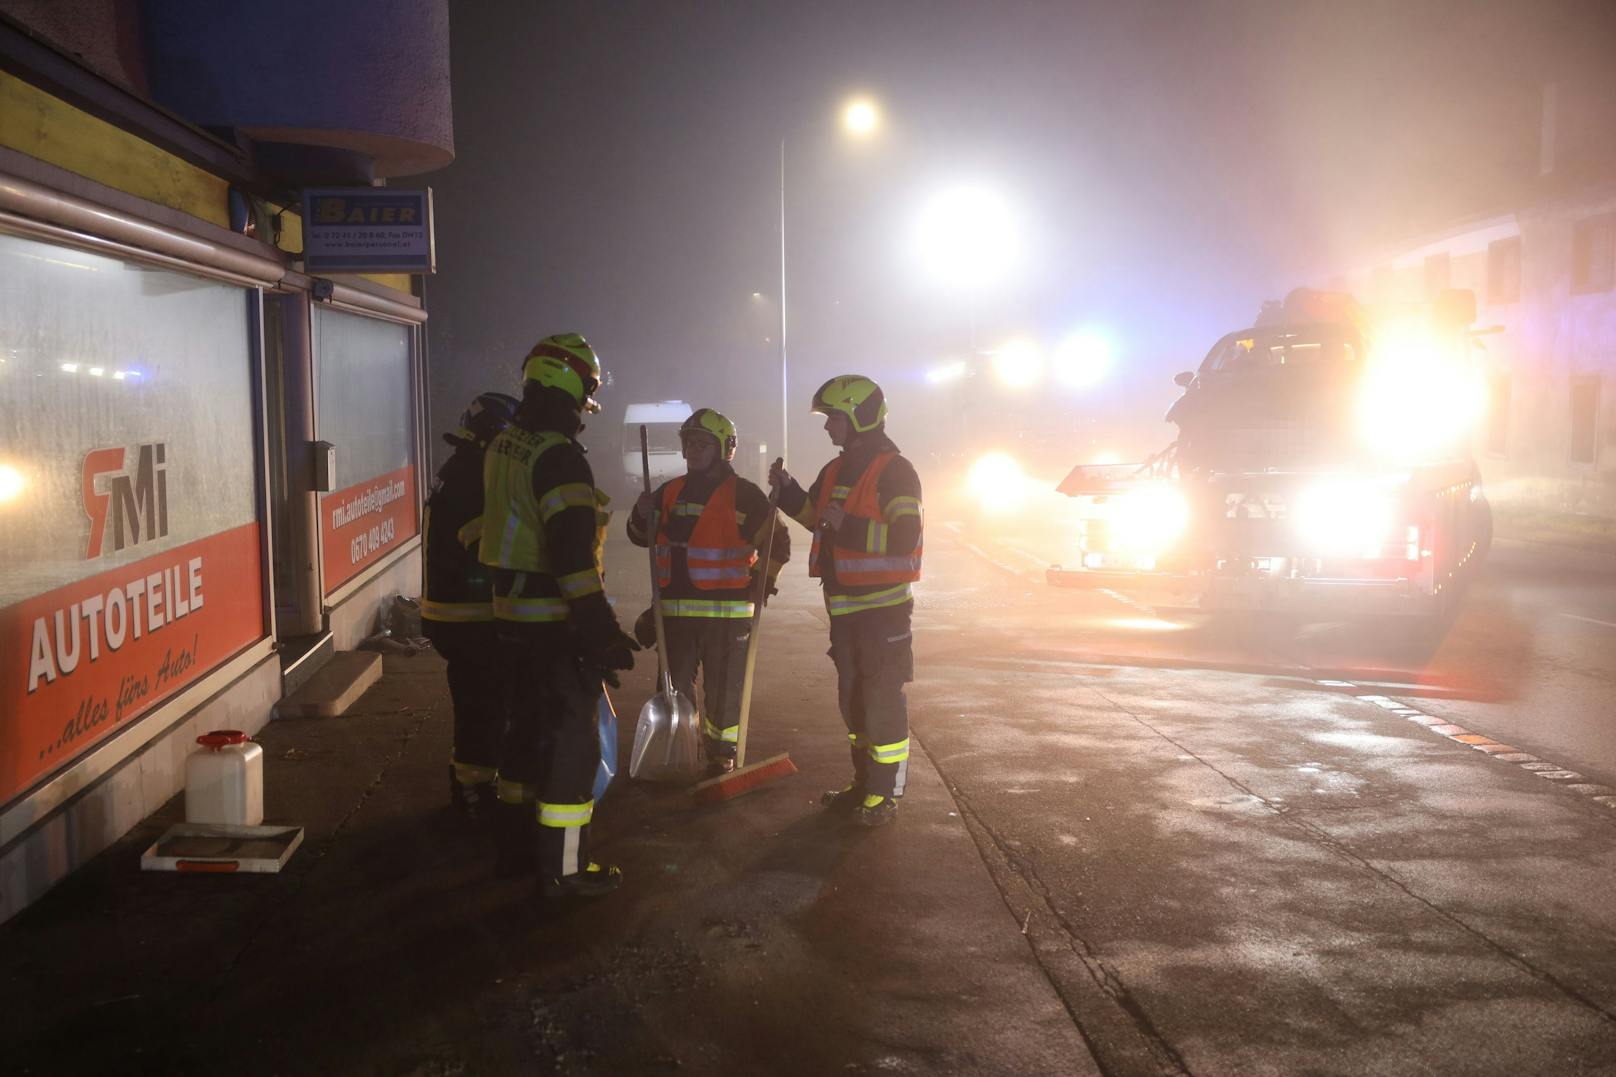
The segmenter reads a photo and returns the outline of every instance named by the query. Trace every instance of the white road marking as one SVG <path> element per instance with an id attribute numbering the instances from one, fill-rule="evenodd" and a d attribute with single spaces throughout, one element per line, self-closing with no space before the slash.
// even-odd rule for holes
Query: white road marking
<path id="1" fill-rule="evenodd" d="M 1609 628 L 1616 629 L 1616 623 L 1582 616 L 1568 613 L 1562 613 L 1561 615 L 1568 618 Z"/>

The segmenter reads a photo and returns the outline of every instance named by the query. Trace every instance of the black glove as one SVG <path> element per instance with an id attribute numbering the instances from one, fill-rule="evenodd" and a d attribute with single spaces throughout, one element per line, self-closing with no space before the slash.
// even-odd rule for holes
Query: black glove
<path id="1" fill-rule="evenodd" d="M 580 657 L 585 667 L 600 671 L 601 678 L 611 687 L 619 687 L 619 681 L 612 671 L 633 669 L 634 662 L 633 653 L 641 649 L 636 641 L 622 632 L 615 615 L 602 594 L 575 604 L 573 614 L 579 635 Z"/>

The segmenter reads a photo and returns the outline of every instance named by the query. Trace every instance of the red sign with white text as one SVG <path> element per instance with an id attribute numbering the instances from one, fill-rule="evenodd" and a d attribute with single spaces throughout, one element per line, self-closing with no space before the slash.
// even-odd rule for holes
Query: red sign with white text
<path id="1" fill-rule="evenodd" d="M 7 801 L 46 774 L 76 758 L 265 635 L 259 524 L 255 521 L 98 574 L 0 610 L 0 804 Z"/>
<path id="2" fill-rule="evenodd" d="M 342 490 L 325 495 L 320 504 L 320 523 L 325 592 L 329 594 L 418 532 L 418 507 L 413 465 L 392 472 L 372 478 Z"/>

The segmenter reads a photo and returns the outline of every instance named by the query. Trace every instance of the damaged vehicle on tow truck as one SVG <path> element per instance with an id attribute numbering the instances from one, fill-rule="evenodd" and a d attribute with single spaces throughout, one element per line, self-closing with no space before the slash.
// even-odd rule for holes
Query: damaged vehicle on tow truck
<path id="1" fill-rule="evenodd" d="M 1158 608 L 1259 612 L 1346 618 L 1395 615 L 1427 626 L 1444 622 L 1490 546 L 1493 520 L 1470 444 L 1486 409 L 1484 361 L 1473 292 L 1447 289 L 1429 303 L 1371 310 L 1344 294 L 1296 288 L 1281 302 L 1266 302 L 1254 326 L 1225 335 L 1196 368 L 1173 379 L 1184 391 L 1165 417 L 1180 429 L 1176 441 L 1140 464 L 1074 467 L 1057 489 L 1078 500 L 1081 522 L 1077 565 L 1051 567 L 1046 576 L 1053 585 L 1111 589 Z"/>

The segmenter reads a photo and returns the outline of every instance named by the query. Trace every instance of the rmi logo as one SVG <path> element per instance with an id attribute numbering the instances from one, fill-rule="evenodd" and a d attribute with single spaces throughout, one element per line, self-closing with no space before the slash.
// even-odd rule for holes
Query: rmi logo
<path id="1" fill-rule="evenodd" d="M 166 488 L 166 443 L 158 442 L 137 445 L 137 458 L 132 474 L 125 471 L 126 450 L 122 447 L 97 449 L 85 455 L 82 474 L 83 507 L 92 522 L 86 559 L 94 559 L 104 552 L 110 515 L 111 551 L 167 535 L 169 530 Z"/>

